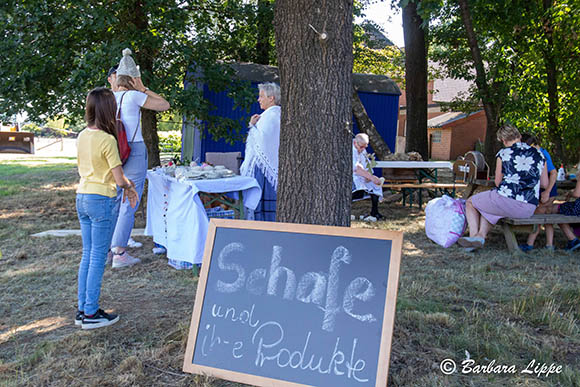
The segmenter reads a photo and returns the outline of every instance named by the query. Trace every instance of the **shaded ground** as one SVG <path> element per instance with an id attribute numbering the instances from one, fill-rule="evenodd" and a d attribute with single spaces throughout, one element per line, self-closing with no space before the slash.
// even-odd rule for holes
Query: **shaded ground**
<path id="1" fill-rule="evenodd" d="M 185 374 L 181 370 L 197 282 L 190 272 L 171 269 L 164 258 L 151 254 L 151 238 L 137 237 L 145 246 L 132 252 L 144 260 L 140 266 L 118 270 L 107 269 L 103 282 L 102 305 L 121 314 L 121 322 L 109 328 L 86 333 L 73 325 L 76 297 L 76 275 L 81 245 L 80 237 L 30 239 L 31 234 L 49 229 L 78 228 L 74 204 L 74 191 L 77 178 L 73 159 L 42 159 L 29 158 L 14 163 L 5 161 L 0 165 L 0 361 L 0 386 L 70 385 L 143 386 L 157 385 L 234 386 L 231 382 Z M 493 233 L 484 250 L 473 255 L 455 247 L 444 249 L 427 240 L 424 231 L 424 212 L 395 204 L 380 204 L 387 221 L 372 224 L 354 222 L 353 227 L 370 227 L 405 231 L 405 237 L 388 385 L 405 386 L 489 385 L 580 386 L 580 278 L 579 253 L 570 255 L 563 252 L 547 255 L 537 252 L 526 255 L 509 255 L 498 229 Z M 531 361 L 563 365 L 562 373 L 545 377 L 521 374 L 497 375 L 488 373 L 443 375 L 438 366 L 443 359 L 450 358 L 460 364 L 467 352 L 479 364 L 515 364 L 520 372 Z M 354 203 L 353 214 L 357 216 L 368 211 L 369 201 Z M 561 232 L 556 230 L 556 244 L 565 244 Z M 138 215 L 136 227 L 144 227 L 144 219 Z"/>

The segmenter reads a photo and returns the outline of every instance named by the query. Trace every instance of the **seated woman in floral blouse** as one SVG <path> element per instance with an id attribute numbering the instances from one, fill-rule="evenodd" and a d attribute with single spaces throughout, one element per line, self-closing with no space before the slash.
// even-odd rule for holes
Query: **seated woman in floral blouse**
<path id="1" fill-rule="evenodd" d="M 514 127 L 507 125 L 498 130 L 497 138 L 505 147 L 498 152 L 496 164 L 495 183 L 498 188 L 480 193 L 470 198 L 466 204 L 466 216 L 469 228 L 469 237 L 463 237 L 458 240 L 459 245 L 466 248 L 470 251 L 484 246 L 486 236 L 492 227 L 503 217 L 520 218 L 527 218 L 532 216 L 539 203 L 540 186 L 547 187 L 548 179 L 545 159 L 541 152 L 535 148 L 521 142 L 521 133 Z"/>

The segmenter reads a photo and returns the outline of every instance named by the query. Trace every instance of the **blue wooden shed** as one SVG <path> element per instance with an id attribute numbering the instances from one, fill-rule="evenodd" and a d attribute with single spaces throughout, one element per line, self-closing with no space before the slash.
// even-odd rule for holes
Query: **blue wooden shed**
<path id="1" fill-rule="evenodd" d="M 353 82 L 361 100 L 370 118 L 390 149 L 394 152 L 397 132 L 400 89 L 394 81 L 386 76 L 369 74 L 362 74 L 354 73 Z M 241 140 L 231 145 L 222 139 L 215 139 L 209 134 L 201 135 L 200 128 L 203 128 L 204 123 L 185 119 L 182 134 L 182 158 L 193 160 L 204 161 L 206 152 L 230 152 L 241 151 L 243 157 L 246 144 Z M 205 85 L 193 85 L 189 84 L 184 87 L 203 87 L 203 96 L 216 107 L 211 113 L 219 116 L 231 118 L 239 121 L 241 133 L 247 134 L 247 123 L 251 115 L 261 112 L 257 100 L 252 105 L 249 113 L 241 109 L 235 107 L 232 99 L 228 97 L 227 91 L 219 92 L 214 92 Z M 278 67 L 247 63 L 230 64 L 235 72 L 238 79 L 250 81 L 252 86 L 256 89 L 256 100 L 258 95 L 257 84 L 267 82 L 274 82 L 279 83 Z M 354 127 L 354 133 L 359 132 L 353 117 Z"/>

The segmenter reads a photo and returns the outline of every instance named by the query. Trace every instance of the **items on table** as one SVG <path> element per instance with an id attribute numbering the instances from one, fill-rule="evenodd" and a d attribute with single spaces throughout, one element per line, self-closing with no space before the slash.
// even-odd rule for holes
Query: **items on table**
<path id="1" fill-rule="evenodd" d="M 231 170 L 222 165 L 213 166 L 208 164 L 204 164 L 199 166 L 196 165 L 192 166 L 179 166 L 171 165 L 155 168 L 156 171 L 160 171 L 168 176 L 172 176 L 180 180 L 192 180 L 211 179 L 226 178 L 236 176 L 236 174 Z"/>

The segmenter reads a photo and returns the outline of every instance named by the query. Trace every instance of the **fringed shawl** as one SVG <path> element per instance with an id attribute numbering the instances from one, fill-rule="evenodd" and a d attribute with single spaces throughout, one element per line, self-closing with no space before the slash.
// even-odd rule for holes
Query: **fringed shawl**
<path id="1" fill-rule="evenodd" d="M 278 172 L 278 159 L 280 136 L 280 123 L 281 107 L 276 105 L 270 107 L 263 112 L 255 126 L 251 126 L 246 142 L 245 157 L 240 169 L 241 176 L 253 176 L 253 171 L 256 166 L 261 170 L 270 184 L 277 190 Z"/>

